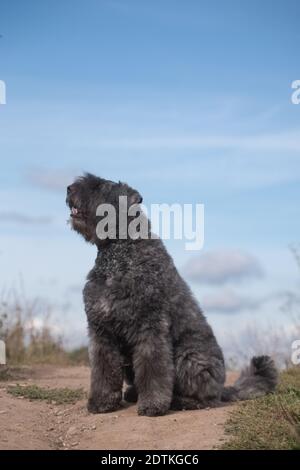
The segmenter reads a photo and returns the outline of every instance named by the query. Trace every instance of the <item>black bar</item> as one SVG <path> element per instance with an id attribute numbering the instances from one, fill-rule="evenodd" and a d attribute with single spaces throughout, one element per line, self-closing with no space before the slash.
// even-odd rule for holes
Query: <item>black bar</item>
<path id="1" fill-rule="evenodd" d="M 146 465 L 169 465 L 174 466 L 179 465 L 187 465 L 191 467 L 207 465 L 218 465 L 223 466 L 227 464 L 238 464 L 239 468 L 251 466 L 252 470 L 254 464 L 263 464 L 267 467 L 274 463 L 285 466 L 298 462 L 300 455 L 299 451 L 199 451 L 187 450 L 166 451 L 162 450 L 152 451 L 82 451 L 78 450 L 70 451 L 54 451 L 0 451 L 0 458 L 1 468 L 4 469 L 4 464 L 22 464 L 39 465 L 43 464 L 52 465 L 58 463 L 73 463 L 78 465 L 92 463 L 102 467 L 121 465 L 125 468 L 136 468 Z"/>

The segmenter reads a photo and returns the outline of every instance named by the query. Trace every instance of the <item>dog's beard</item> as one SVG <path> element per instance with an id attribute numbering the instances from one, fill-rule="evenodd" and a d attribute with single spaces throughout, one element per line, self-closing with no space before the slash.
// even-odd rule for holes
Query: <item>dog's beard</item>
<path id="1" fill-rule="evenodd" d="M 95 225 L 92 221 L 87 219 L 84 217 L 70 217 L 70 224 L 72 229 L 78 233 L 88 242 L 94 244 L 96 241 L 96 229 Z"/>

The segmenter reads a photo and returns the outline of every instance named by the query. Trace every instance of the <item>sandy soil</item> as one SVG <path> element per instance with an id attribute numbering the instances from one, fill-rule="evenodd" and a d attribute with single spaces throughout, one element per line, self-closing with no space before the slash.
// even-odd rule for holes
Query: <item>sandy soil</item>
<path id="1" fill-rule="evenodd" d="M 86 400 L 82 400 L 73 405 L 59 405 L 13 397 L 6 392 L 7 386 L 13 384 L 36 384 L 42 387 L 55 387 L 84 388 L 87 392 L 89 383 L 89 369 L 85 367 L 75 367 L 61 368 L 45 366 L 32 369 L 27 372 L 26 378 L 12 382 L 0 382 L 0 449 L 64 449 L 131 450 L 144 449 L 148 450 L 181 449 L 212 449 L 224 441 L 224 425 L 232 406 L 215 409 L 173 412 L 163 417 L 150 418 L 137 416 L 136 405 L 126 405 L 119 411 L 107 414 L 97 415 L 88 414 L 86 407 Z M 233 382 L 234 374 L 229 374 L 229 382 Z"/>

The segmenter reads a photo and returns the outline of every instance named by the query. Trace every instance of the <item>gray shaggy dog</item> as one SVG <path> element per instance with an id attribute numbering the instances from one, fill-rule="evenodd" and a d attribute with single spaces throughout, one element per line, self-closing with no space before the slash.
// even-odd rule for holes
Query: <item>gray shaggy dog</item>
<path id="1" fill-rule="evenodd" d="M 191 291 L 179 274 L 171 258 L 160 239 L 120 239 L 99 239 L 95 230 L 101 218 L 96 214 L 99 204 L 108 203 L 114 206 L 118 216 L 119 196 L 127 196 L 128 208 L 143 201 L 141 195 L 126 184 L 109 181 L 87 173 L 67 188 L 67 204 L 71 210 L 71 224 L 73 229 L 81 234 L 85 240 L 96 245 L 98 252 L 94 267 L 88 275 L 84 291 L 84 298 L 90 341 L 91 384 L 87 410 L 93 413 L 102 413 L 117 410 L 121 404 L 124 378 L 128 386 L 123 396 L 126 401 L 138 403 L 138 414 L 150 416 L 163 415 L 171 409 L 195 409 L 220 406 L 226 402 L 253 398 L 274 391 L 277 381 L 277 371 L 271 358 L 267 356 L 254 357 L 248 367 L 233 386 L 225 388 L 225 370 L 223 354 L 209 325 Z"/>

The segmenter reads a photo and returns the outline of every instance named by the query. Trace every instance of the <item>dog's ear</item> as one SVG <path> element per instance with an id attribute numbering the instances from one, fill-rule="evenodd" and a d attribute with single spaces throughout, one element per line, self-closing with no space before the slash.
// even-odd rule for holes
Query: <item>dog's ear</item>
<path id="1" fill-rule="evenodd" d="M 143 199 L 139 192 L 135 190 L 131 190 L 131 191 L 128 196 L 128 206 L 130 207 L 133 205 L 137 204 L 141 204 L 143 200 Z"/>
<path id="2" fill-rule="evenodd" d="M 141 204 L 143 200 L 143 199 L 139 192 L 136 190 L 132 188 L 125 183 L 120 183 L 122 182 L 118 183 L 122 186 L 122 193 L 127 196 L 128 206 L 129 207 L 136 204 Z"/>

